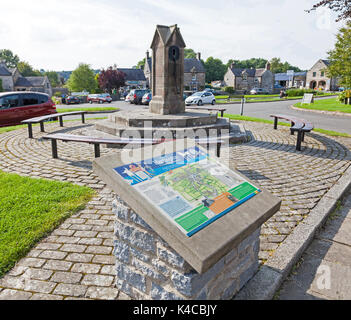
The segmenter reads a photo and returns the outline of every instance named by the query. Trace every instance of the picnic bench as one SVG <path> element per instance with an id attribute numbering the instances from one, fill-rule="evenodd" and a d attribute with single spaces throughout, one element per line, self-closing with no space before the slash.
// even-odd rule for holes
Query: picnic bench
<path id="1" fill-rule="evenodd" d="M 286 120 L 291 122 L 291 126 L 290 130 L 292 136 L 296 132 L 298 132 L 296 149 L 297 151 L 301 151 L 301 144 L 304 140 L 306 132 L 310 132 L 314 129 L 314 125 L 310 122 L 306 120 L 287 115 L 277 114 L 275 114 L 270 116 L 274 118 L 274 129 L 277 130 L 278 128 L 278 119 L 281 119 Z"/>
<path id="2" fill-rule="evenodd" d="M 56 134 L 51 134 L 43 137 L 42 139 L 51 140 L 52 152 L 52 158 L 57 159 L 58 157 L 57 140 L 68 142 L 79 142 L 92 144 L 94 145 L 95 159 L 100 157 L 100 144 L 113 145 L 123 146 L 130 145 L 140 145 L 142 146 L 159 144 L 168 141 L 173 141 L 175 140 L 157 139 L 133 138 L 103 138 L 84 136 L 77 135 L 63 134 L 58 133 Z M 198 137 L 194 138 L 195 142 L 200 145 L 206 145 L 208 150 L 211 144 L 216 146 L 217 157 L 220 157 L 221 146 L 226 140 L 231 138 L 231 135 L 227 135 L 229 136 L 209 137 L 200 138 Z"/>
<path id="3" fill-rule="evenodd" d="M 188 106 L 190 107 L 186 107 L 186 109 L 201 110 L 212 111 L 216 111 L 221 114 L 222 119 L 224 115 L 224 113 L 226 110 L 226 108 L 217 108 L 211 107 L 213 108 L 209 107 L 211 108 L 203 107 L 196 107 L 192 106 L 194 107 Z"/>
<path id="4" fill-rule="evenodd" d="M 33 118 L 21 121 L 22 124 L 27 124 L 28 126 L 28 133 L 30 140 L 31 138 L 32 140 L 33 136 L 32 124 L 36 124 L 39 123 L 41 132 L 45 132 L 44 127 L 44 122 L 50 120 L 55 120 L 59 119 L 60 127 L 63 127 L 63 117 L 68 116 L 77 115 L 81 115 L 82 121 L 82 123 L 85 123 L 85 117 L 86 111 L 73 111 L 75 112 L 57 113 Z"/>

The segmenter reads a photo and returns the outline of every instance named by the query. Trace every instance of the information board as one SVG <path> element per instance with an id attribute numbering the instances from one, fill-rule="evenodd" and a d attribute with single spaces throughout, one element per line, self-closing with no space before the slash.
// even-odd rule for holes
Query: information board
<path id="1" fill-rule="evenodd" d="M 313 93 L 311 94 L 305 94 L 303 98 L 302 104 L 309 104 L 314 103 L 314 95 Z"/>
<path id="2" fill-rule="evenodd" d="M 261 190 L 210 156 L 205 150 L 195 146 L 190 148 L 150 159 L 114 168 L 114 172 L 120 176 L 133 187 L 136 193 L 158 208 L 163 215 L 186 235 L 190 237 L 218 219 L 232 211 L 239 206 L 261 192 Z"/>

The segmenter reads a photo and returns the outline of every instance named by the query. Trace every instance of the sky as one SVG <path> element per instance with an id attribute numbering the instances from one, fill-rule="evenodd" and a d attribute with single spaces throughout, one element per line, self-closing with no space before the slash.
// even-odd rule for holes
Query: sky
<path id="1" fill-rule="evenodd" d="M 277 57 L 303 69 L 310 69 L 318 59 L 327 57 L 327 52 L 334 47 L 337 32 L 343 23 L 335 23 L 336 15 L 327 9 L 306 13 L 318 0 L 144 0 L 125 1 L 119 0 L 22 0 L 14 1 L 0 0 L 0 49 L 9 49 L 19 56 L 21 60 L 28 61 L 35 69 L 56 70 L 54 71 L 73 70 L 81 63 L 89 63 L 93 69 L 106 68 L 115 64 L 123 69 L 135 66 L 143 58 L 150 47 L 157 24 L 168 25 L 178 24 L 187 47 L 201 53 L 204 60 L 211 56 L 219 58 L 225 63 L 230 59 L 242 60 L 255 57 L 269 59 Z"/>

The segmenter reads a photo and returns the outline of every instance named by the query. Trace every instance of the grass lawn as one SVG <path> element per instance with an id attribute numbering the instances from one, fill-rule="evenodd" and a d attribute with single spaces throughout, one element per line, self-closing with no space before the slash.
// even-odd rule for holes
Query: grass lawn
<path id="1" fill-rule="evenodd" d="M 57 112 L 60 113 L 70 112 L 79 111 L 114 111 L 118 111 L 119 109 L 120 108 L 110 107 L 85 107 L 67 108 L 63 108 L 57 107 Z"/>
<path id="2" fill-rule="evenodd" d="M 94 193 L 92 189 L 67 183 L 25 177 L 0 171 L 0 277 L 12 268 L 19 259 L 26 255 L 35 244 L 42 238 L 47 235 L 57 227 L 68 217 L 79 210 L 83 209 Z"/>
<path id="3" fill-rule="evenodd" d="M 263 119 L 259 118 L 244 116 L 229 114 L 224 114 L 224 117 L 228 118 L 232 120 L 237 120 L 255 122 L 271 124 L 274 124 L 274 121 L 272 120 Z M 330 130 L 321 129 L 319 128 L 315 128 L 314 131 L 322 133 L 330 136 L 334 136 L 347 137 L 351 138 L 351 135 L 346 133 L 342 133 Z M 290 127 L 290 123 L 284 122 L 278 122 L 279 125 L 286 126 Z"/>
<path id="4" fill-rule="evenodd" d="M 312 104 L 305 104 L 303 105 L 300 103 L 295 104 L 294 106 L 300 108 L 305 109 L 316 110 L 325 111 L 338 112 L 347 113 L 351 113 L 351 105 L 346 105 L 338 101 L 337 98 L 332 98 L 330 99 L 317 100 Z"/>

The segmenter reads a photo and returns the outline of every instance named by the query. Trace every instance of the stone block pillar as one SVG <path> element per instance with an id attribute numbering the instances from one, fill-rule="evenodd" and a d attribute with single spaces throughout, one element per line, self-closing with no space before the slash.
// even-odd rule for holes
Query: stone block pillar
<path id="1" fill-rule="evenodd" d="M 199 274 L 156 233 L 140 218 L 138 214 L 116 199 L 113 203 L 113 210 L 116 216 L 114 250 L 116 258 L 117 288 L 133 299 L 158 300 L 230 300 L 250 280 L 257 271 L 259 266 L 258 259 L 260 230 L 256 231 L 231 250 L 226 256 L 221 259 L 204 274 Z"/>

